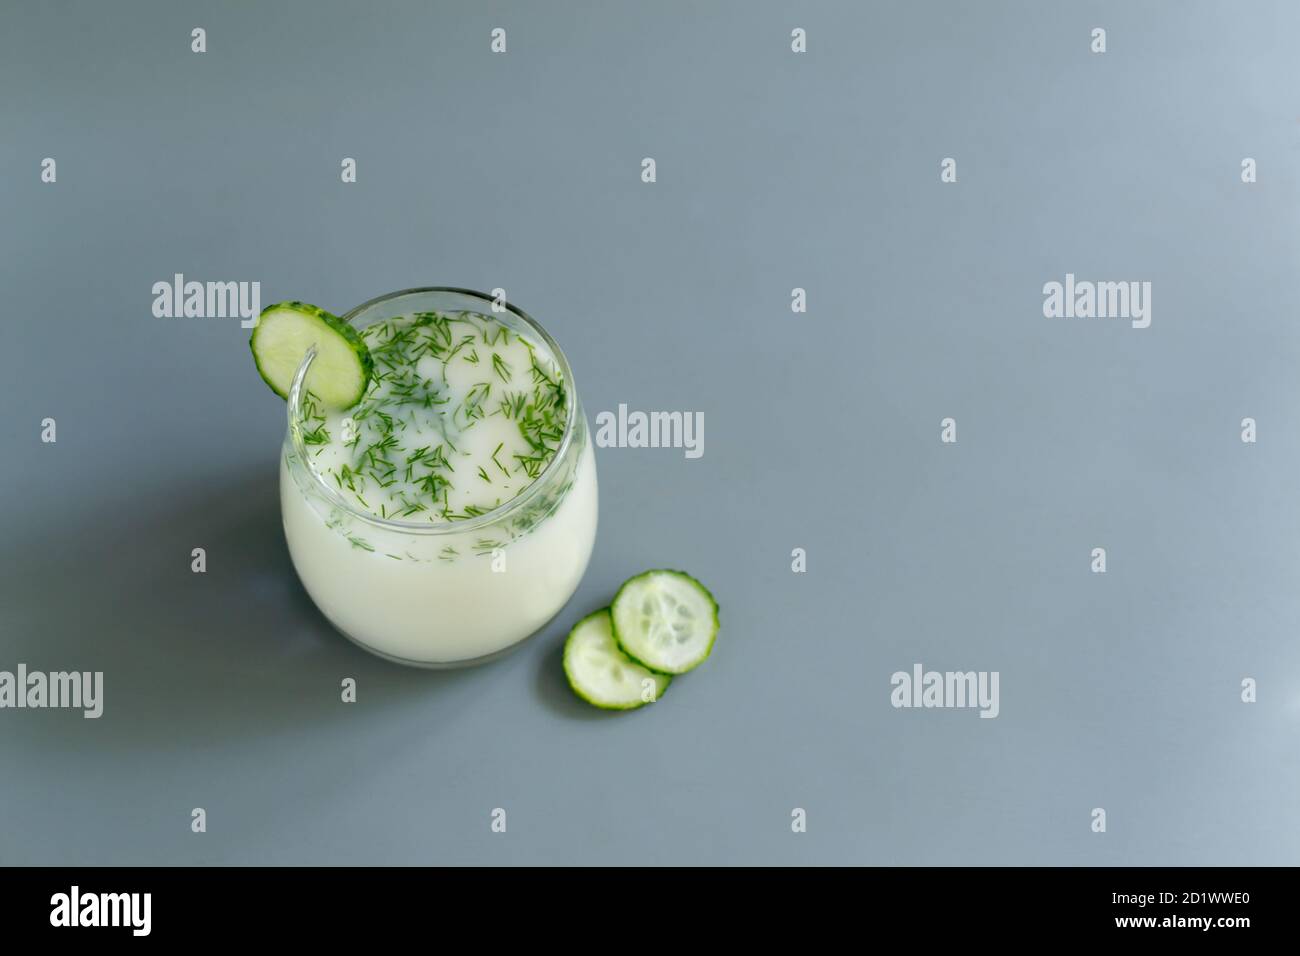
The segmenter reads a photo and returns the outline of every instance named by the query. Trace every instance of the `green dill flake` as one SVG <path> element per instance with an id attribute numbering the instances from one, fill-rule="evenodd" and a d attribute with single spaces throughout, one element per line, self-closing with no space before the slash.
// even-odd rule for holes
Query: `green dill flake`
<path id="1" fill-rule="evenodd" d="M 511 330 L 499 319 L 473 312 L 447 313 L 426 311 L 384 320 L 361 331 L 374 363 L 371 382 L 361 401 L 347 412 L 329 412 L 310 395 L 304 400 L 303 441 L 319 450 L 312 453 L 327 481 L 378 518 L 437 523 L 477 519 L 517 496 L 545 471 L 563 440 L 570 401 L 559 370 L 541 345 Z M 491 484 L 494 500 L 488 503 L 475 491 Z"/>

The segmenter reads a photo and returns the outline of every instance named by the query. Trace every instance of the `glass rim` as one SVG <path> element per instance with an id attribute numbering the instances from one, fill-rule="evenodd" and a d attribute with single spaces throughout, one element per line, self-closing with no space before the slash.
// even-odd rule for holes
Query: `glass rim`
<path id="1" fill-rule="evenodd" d="M 295 416 L 300 409 L 305 376 L 316 354 L 314 346 L 308 350 L 294 377 L 287 401 L 288 430 L 295 452 L 318 489 L 329 503 L 372 525 L 406 533 L 433 535 L 460 534 L 495 524 L 522 508 L 531 501 L 557 472 L 572 443 L 579 419 L 579 402 L 572 372 L 564 352 L 544 327 L 523 310 L 506 300 L 502 307 L 520 320 L 550 352 L 566 384 L 569 396 L 563 435 L 554 455 L 538 476 L 518 495 L 484 514 L 462 521 L 414 522 L 381 517 L 352 504 L 327 483 L 308 455 L 301 427 L 296 427 Z M 358 305 L 342 316 L 341 320 L 351 326 L 359 315 L 375 306 L 407 296 L 423 294 L 455 294 L 490 305 L 498 303 L 496 297 L 465 288 L 432 286 L 410 288 L 378 296 Z"/>

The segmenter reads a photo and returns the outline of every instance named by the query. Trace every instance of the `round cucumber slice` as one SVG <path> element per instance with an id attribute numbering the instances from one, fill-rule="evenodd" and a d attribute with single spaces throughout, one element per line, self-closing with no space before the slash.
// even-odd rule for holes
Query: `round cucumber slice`
<path id="1" fill-rule="evenodd" d="M 672 680 L 669 675 L 653 672 L 627 657 L 620 649 L 613 636 L 609 608 L 590 614 L 577 623 L 571 631 L 565 645 L 563 662 L 566 675 L 573 690 L 580 697 L 599 708 L 622 710 L 636 709 L 659 698 Z"/>
<path id="2" fill-rule="evenodd" d="M 296 301 L 273 304 L 263 310 L 250 339 L 250 346 L 260 375 L 277 395 L 287 398 L 295 376 L 308 350 L 314 346 L 317 352 L 307 373 L 305 386 L 326 405 L 340 409 L 349 408 L 361 400 L 370 381 L 373 367 L 369 350 L 357 331 L 337 317 L 319 307 Z"/>
<path id="3" fill-rule="evenodd" d="M 619 590 L 611 607 L 611 615 L 615 637 L 619 645 L 630 657 L 653 670 L 673 674 L 681 674 L 691 670 L 708 657 L 719 629 L 718 605 L 709 591 L 698 581 L 684 572 L 660 569 L 645 572 L 626 581 Z"/>

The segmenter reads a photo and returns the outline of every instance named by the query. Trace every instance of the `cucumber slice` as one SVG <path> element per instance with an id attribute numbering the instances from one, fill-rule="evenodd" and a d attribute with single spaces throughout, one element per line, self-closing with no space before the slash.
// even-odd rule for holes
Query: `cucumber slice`
<path id="1" fill-rule="evenodd" d="M 611 607 L 614 635 L 619 645 L 630 657 L 653 670 L 673 674 L 682 674 L 694 668 L 708 657 L 719 629 L 718 606 L 710 592 L 698 581 L 684 572 L 660 569 L 645 572 L 626 581 L 619 590 Z"/>
<path id="2" fill-rule="evenodd" d="M 627 657 L 620 649 L 613 636 L 609 608 L 590 614 L 577 623 L 571 631 L 565 645 L 563 662 L 566 675 L 573 690 L 580 697 L 599 708 L 622 710 L 636 709 L 659 698 L 672 680 L 670 676 L 649 670 Z M 653 697 L 648 693 L 653 686 Z"/>
<path id="3" fill-rule="evenodd" d="M 327 406 L 340 409 L 349 408 L 361 400 L 370 381 L 373 367 L 369 350 L 357 331 L 337 317 L 319 307 L 296 301 L 273 304 L 263 310 L 250 339 L 250 346 L 260 375 L 277 395 L 287 398 L 295 376 L 308 350 L 314 345 L 317 352 L 307 373 L 306 387 Z"/>

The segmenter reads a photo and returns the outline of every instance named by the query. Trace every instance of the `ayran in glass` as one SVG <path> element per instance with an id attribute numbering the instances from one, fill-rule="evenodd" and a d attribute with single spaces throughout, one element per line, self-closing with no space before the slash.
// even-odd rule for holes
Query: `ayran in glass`
<path id="1" fill-rule="evenodd" d="M 347 410 L 328 410 L 312 395 L 307 383 L 314 352 L 304 358 L 290 392 L 280 480 L 283 524 L 293 564 L 313 602 L 342 633 L 366 649 L 401 663 L 431 667 L 459 666 L 491 660 L 542 628 L 570 599 L 587 567 L 597 528 L 597 474 L 587 425 L 567 360 L 551 336 L 523 311 L 508 305 L 496 312 L 491 297 L 465 289 L 425 288 L 398 292 L 364 303 L 343 318 L 360 332 L 374 358 L 373 378 L 360 403 Z"/>

